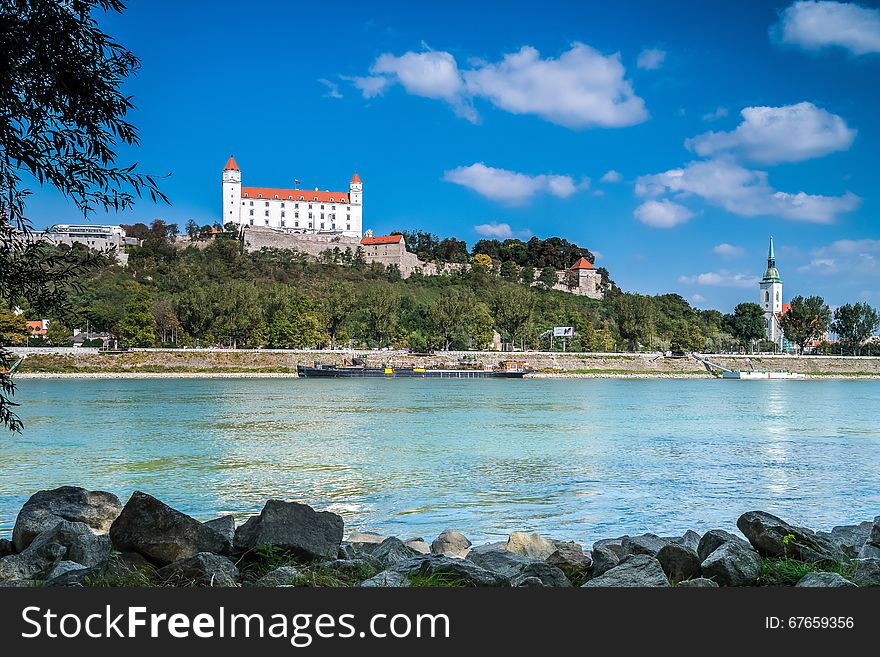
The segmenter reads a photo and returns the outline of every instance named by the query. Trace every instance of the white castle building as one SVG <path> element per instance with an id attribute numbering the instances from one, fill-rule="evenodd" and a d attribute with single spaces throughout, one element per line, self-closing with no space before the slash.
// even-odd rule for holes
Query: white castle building
<path id="1" fill-rule="evenodd" d="M 318 235 L 354 237 L 359 239 L 362 235 L 362 203 L 363 185 L 357 172 L 353 175 L 347 192 L 294 189 L 251 187 L 242 186 L 240 168 L 231 156 L 222 171 L 222 224 L 233 223 L 243 226 L 265 227 L 286 232 Z"/>
<path id="2" fill-rule="evenodd" d="M 780 349 L 784 349 L 784 336 L 780 322 L 781 317 L 788 311 L 791 305 L 783 303 L 782 287 L 783 283 L 777 269 L 772 235 L 770 240 L 767 263 L 767 268 L 762 279 L 759 284 L 760 295 L 759 302 L 764 312 L 765 322 L 765 339 L 778 345 Z"/>

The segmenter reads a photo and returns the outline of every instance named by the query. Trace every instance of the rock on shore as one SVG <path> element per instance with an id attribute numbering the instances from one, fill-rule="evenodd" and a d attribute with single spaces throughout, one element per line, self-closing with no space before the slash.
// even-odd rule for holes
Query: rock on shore
<path id="1" fill-rule="evenodd" d="M 344 522 L 339 515 L 294 502 L 269 500 L 260 512 L 239 525 L 231 515 L 203 523 L 139 490 L 122 506 L 115 494 L 64 486 L 32 495 L 17 517 L 13 541 L 0 540 L 0 586 L 80 586 L 96 583 L 131 586 L 261 586 L 338 585 L 372 587 L 441 586 L 541 587 L 702 587 L 753 586 L 768 583 L 764 570 L 781 559 L 795 559 L 812 569 L 795 584 L 799 587 L 880 586 L 880 515 L 871 522 L 838 526 L 827 532 L 816 532 L 762 511 L 748 511 L 736 523 L 744 537 L 720 529 L 669 537 L 649 533 L 596 540 L 588 551 L 577 543 L 524 532 L 512 532 L 505 541 L 476 545 L 454 529 L 445 529 L 429 544 L 421 538 L 406 539 L 367 532 L 356 532 L 343 541 Z"/>

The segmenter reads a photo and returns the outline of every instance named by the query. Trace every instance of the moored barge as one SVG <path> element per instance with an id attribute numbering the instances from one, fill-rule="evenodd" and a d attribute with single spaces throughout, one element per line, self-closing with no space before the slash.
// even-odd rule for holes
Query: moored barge
<path id="1" fill-rule="evenodd" d="M 517 379 L 535 371 L 525 363 L 520 361 L 501 361 L 497 367 L 489 369 L 465 368 L 453 368 L 449 369 L 418 367 L 369 367 L 363 364 L 351 365 L 338 365 L 316 364 L 312 366 L 300 365 L 296 368 L 298 376 L 308 378 L 430 378 L 453 379 L 477 379 L 494 378 Z"/>

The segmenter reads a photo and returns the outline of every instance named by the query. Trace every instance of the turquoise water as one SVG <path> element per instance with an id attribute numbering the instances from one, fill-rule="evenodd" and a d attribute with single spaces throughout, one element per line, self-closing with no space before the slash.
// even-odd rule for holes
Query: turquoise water
<path id="1" fill-rule="evenodd" d="M 24 436 L 0 435 L 0 536 L 10 533 L 19 506 L 36 490 L 69 484 L 113 491 L 124 499 L 137 488 L 203 520 L 228 512 L 257 512 L 268 497 L 302 501 L 343 514 L 347 530 L 359 529 L 430 538 L 450 526 L 479 541 L 521 529 L 580 541 L 635 532 L 678 533 L 687 529 L 732 528 L 740 512 L 760 508 L 818 529 L 880 515 L 880 381 L 561 380 L 434 380 L 156 379 L 150 380 L 21 380 L 17 397 L 26 426 Z"/>

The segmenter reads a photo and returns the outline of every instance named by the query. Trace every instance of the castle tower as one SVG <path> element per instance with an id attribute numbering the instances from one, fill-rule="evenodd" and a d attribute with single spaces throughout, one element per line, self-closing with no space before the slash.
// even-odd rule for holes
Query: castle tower
<path id="1" fill-rule="evenodd" d="M 222 172 L 222 216 L 221 223 L 224 225 L 231 222 L 237 224 L 241 224 L 241 172 L 233 156 L 230 156 Z"/>
<path id="2" fill-rule="evenodd" d="M 783 312 L 782 291 L 783 284 L 776 266 L 776 261 L 772 235 L 770 240 L 767 263 L 767 268 L 759 285 L 759 303 L 764 312 L 765 320 L 765 336 L 767 340 L 782 345 L 782 333 L 779 323 L 779 318 Z"/>
<path id="3" fill-rule="evenodd" d="M 358 173 L 355 173 L 350 181 L 349 192 L 350 201 L 351 205 L 362 205 L 362 183 Z"/>

